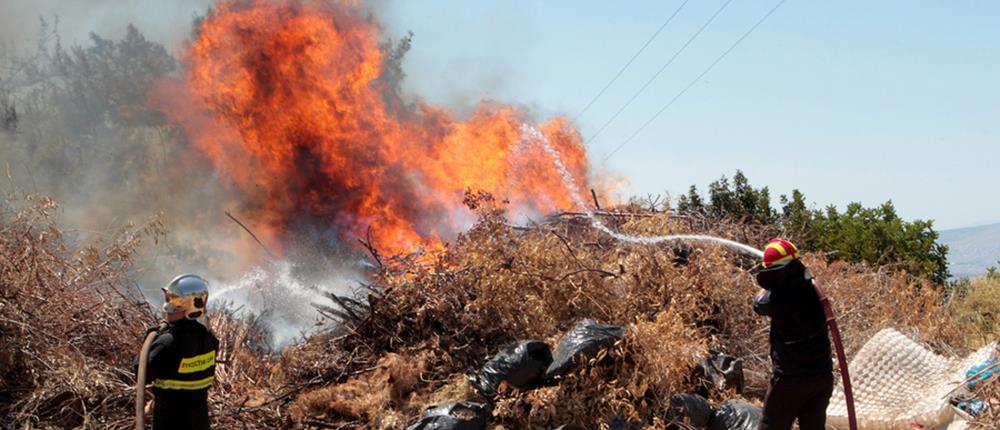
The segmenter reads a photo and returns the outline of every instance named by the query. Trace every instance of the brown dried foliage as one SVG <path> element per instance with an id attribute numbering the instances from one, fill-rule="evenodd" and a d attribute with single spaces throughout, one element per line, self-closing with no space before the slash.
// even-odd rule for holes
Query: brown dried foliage
<path id="1" fill-rule="evenodd" d="M 106 236 L 86 240 L 79 236 L 68 237 L 53 224 L 52 217 L 58 207 L 51 199 L 9 196 L 0 208 L 0 362 L 0 415 L 11 418 L 7 424 L 40 428 L 119 427 L 124 419 L 118 411 L 128 408 L 133 378 L 130 368 L 139 344 L 139 333 L 155 320 L 140 296 L 123 288 L 132 258 L 143 239 L 158 235 L 161 227 L 156 219 L 139 226 L 128 225 Z"/>
<path id="2" fill-rule="evenodd" d="M 44 428 L 126 429 L 133 426 L 134 366 L 145 328 L 156 324 L 157 315 L 129 280 L 135 255 L 144 240 L 156 239 L 164 233 L 157 218 L 140 225 L 127 225 L 109 233 L 64 233 L 52 221 L 59 207 L 49 198 L 9 195 L 0 205 L 0 415 L 8 418 L 0 427 L 25 429 Z M 222 428 L 232 428 L 246 421 L 267 423 L 258 428 L 274 428 L 278 418 L 273 409 L 245 407 L 253 387 L 282 385 L 265 380 L 273 363 L 263 349 L 263 334 L 253 321 L 237 320 L 226 312 L 216 312 L 208 322 L 222 343 L 212 405 L 216 421 Z"/>
<path id="3" fill-rule="evenodd" d="M 416 389 L 415 401 L 432 399 L 418 394 L 456 388 L 453 375 L 473 372 L 504 344 L 521 339 L 543 339 L 552 342 L 578 319 L 587 317 L 628 327 L 627 337 L 557 385 L 526 392 L 509 389 L 496 402 L 491 420 L 497 428 L 543 428 L 572 423 L 599 429 L 616 416 L 640 428 L 663 428 L 668 396 L 692 388 L 689 376 L 697 357 L 710 348 L 743 357 L 747 368 L 748 396 L 759 398 L 765 390 L 769 372 L 767 337 L 768 321 L 752 314 L 749 303 L 758 291 L 749 269 L 754 262 L 715 247 L 670 245 L 646 246 L 619 243 L 590 228 L 587 220 L 573 216 L 549 219 L 529 229 L 508 226 L 501 210 L 487 198 L 475 204 L 482 220 L 432 265 L 402 265 L 385 270 L 375 278 L 386 292 L 372 300 L 372 314 L 341 346 L 353 344 L 351 338 L 364 339 L 365 351 L 419 351 L 432 357 L 427 368 L 426 383 Z M 960 353 L 967 349 L 942 300 L 941 290 L 906 273 L 874 270 L 842 263 L 827 264 L 821 257 L 807 256 L 807 263 L 823 282 L 839 314 L 848 354 L 852 354 L 875 332 L 890 325 L 914 335 L 941 351 Z M 606 222 L 624 232 L 639 234 L 706 232 L 758 244 L 766 240 L 759 229 L 736 225 L 710 226 L 701 221 L 645 212 L 639 217 L 608 216 Z M 419 410 L 413 406 L 401 405 L 402 412 Z"/>
<path id="4" fill-rule="evenodd" d="M 389 353 L 382 357 L 375 367 L 341 384 L 335 384 L 303 394 L 292 406 L 289 411 L 293 419 L 299 422 L 307 423 L 311 420 L 323 420 L 340 418 L 359 423 L 366 423 L 370 428 L 389 429 L 405 427 L 408 416 L 403 411 L 403 406 L 412 405 L 409 398 L 415 388 L 421 384 L 420 376 L 426 371 L 425 357 L 420 354 L 405 357 L 394 353 Z"/>
<path id="5" fill-rule="evenodd" d="M 551 428 L 565 423 L 604 429 L 613 418 L 625 420 L 635 428 L 664 428 L 668 397 L 692 388 L 691 368 L 709 348 L 744 358 L 750 399 L 761 397 L 769 375 L 766 319 L 754 316 L 749 305 L 758 291 L 750 269 L 754 261 L 713 246 L 672 244 L 645 246 L 617 242 L 589 227 L 587 220 L 573 215 L 552 217 L 529 228 L 509 226 L 500 206 L 487 195 L 473 195 L 480 222 L 441 255 L 430 258 L 380 258 L 385 265 L 370 277 L 374 287 L 353 299 L 370 307 L 366 316 L 273 354 L 261 348 L 262 333 L 257 324 L 217 311 L 209 323 L 223 344 L 211 399 L 215 428 L 399 428 L 415 419 L 427 405 L 460 400 L 482 401 L 465 380 L 506 343 L 531 338 L 554 342 L 581 317 L 627 327 L 626 336 L 553 386 L 524 392 L 506 387 L 493 404 L 491 424 L 495 429 Z M 146 309 L 122 297 L 92 303 L 91 315 L 125 312 L 113 331 L 91 323 L 87 329 L 110 340 L 80 352 L 59 345 L 75 341 L 77 349 L 89 347 L 72 336 L 65 308 L 49 331 L 31 332 L 9 321 L 24 306 L 61 306 L 32 302 L 24 291 L 54 297 L 101 278 L 106 286 L 121 285 L 122 279 L 107 277 L 117 272 L 96 270 L 84 283 L 50 274 L 60 281 L 29 289 L 33 278 L 20 272 L 4 279 L 0 358 L 46 376 L 21 391 L 2 391 L 16 401 L 3 404 L 19 421 L 60 428 L 62 416 L 90 417 L 84 427 L 121 428 L 128 425 L 131 375 L 128 370 L 144 324 L 153 322 Z M 942 352 L 965 353 L 967 346 L 940 289 L 906 274 L 826 261 L 816 255 L 805 260 L 826 288 L 837 309 L 849 356 L 880 328 L 892 326 L 914 335 Z M 634 206 L 627 209 L 643 216 L 604 216 L 612 228 L 634 234 L 709 233 L 758 245 L 766 239 L 761 228 L 738 225 L 708 225 L 704 220 L 675 217 Z M 13 251 L 44 242 L 17 242 L 22 237 L 51 239 L 56 234 L 26 226 L 40 220 L 4 215 L 2 258 L 10 260 L 21 254 Z M 63 374 L 79 374 L 77 366 L 36 359 L 52 355 L 90 364 L 84 388 L 105 390 L 96 396 L 78 396 L 83 388 L 67 388 Z M 90 400 L 75 403 L 54 396 L 60 392 L 113 406 L 95 409 Z M 46 398 L 69 410 L 87 408 L 83 413 L 58 414 L 44 404 Z M 118 256 L 116 271 L 128 268 L 121 252 L 97 252 L 86 255 Z M 98 385 L 91 376 L 103 372 L 113 384 Z M 40 321 L 26 316 L 17 321 L 31 328 Z M 89 268 L 100 267 L 100 258 L 86 261 Z M 7 342 L 25 335 L 31 342 Z"/>

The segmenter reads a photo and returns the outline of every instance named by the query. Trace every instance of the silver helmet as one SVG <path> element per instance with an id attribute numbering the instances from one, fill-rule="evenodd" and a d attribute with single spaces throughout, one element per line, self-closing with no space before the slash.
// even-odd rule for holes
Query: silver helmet
<path id="1" fill-rule="evenodd" d="M 197 275 L 189 274 L 184 274 L 173 279 L 166 287 L 162 288 L 164 295 L 164 302 L 163 309 L 167 314 L 183 312 L 186 319 L 196 319 L 205 314 L 208 297 L 208 285 L 207 281 Z"/>

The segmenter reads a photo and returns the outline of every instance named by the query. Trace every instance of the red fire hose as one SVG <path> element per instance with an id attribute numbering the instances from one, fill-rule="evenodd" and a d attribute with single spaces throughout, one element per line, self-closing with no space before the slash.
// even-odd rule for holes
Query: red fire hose
<path id="1" fill-rule="evenodd" d="M 822 305 L 826 319 L 835 349 L 840 367 L 850 430 L 857 430 L 857 426 L 852 389 L 848 368 L 848 364 L 841 339 L 839 330 L 831 304 L 821 288 L 819 281 L 814 278 L 812 283 Z"/>

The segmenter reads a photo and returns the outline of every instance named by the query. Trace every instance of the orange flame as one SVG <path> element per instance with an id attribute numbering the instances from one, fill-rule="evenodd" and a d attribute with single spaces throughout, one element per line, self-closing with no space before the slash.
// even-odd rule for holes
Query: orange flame
<path id="1" fill-rule="evenodd" d="M 201 24 L 185 55 L 186 75 L 183 81 L 163 82 L 151 97 L 153 104 L 186 130 L 188 137 L 243 194 L 253 214 L 276 237 L 300 221 L 327 223 L 345 240 L 363 236 L 370 225 L 375 246 L 388 253 L 412 252 L 418 248 L 438 249 L 472 223 L 472 215 L 461 203 L 465 189 L 486 191 L 510 201 L 512 209 L 537 213 L 573 208 L 572 199 L 548 155 L 537 147 L 521 145 L 521 127 L 528 119 L 516 108 L 484 101 L 470 118 L 461 122 L 444 109 L 419 103 L 407 109 L 382 80 L 384 55 L 378 44 L 378 26 L 347 5 L 262 1 L 223 2 Z M 562 119 L 554 119 L 539 127 L 560 153 L 582 189 L 586 189 L 587 158 L 578 134 Z"/>

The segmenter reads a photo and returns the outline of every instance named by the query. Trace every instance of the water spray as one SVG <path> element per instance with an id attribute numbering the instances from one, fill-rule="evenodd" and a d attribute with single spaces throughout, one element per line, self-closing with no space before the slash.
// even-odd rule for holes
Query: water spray
<path id="1" fill-rule="evenodd" d="M 552 147 L 548 140 L 537 128 L 525 124 L 521 127 L 525 145 L 536 141 L 544 151 L 552 157 L 553 163 L 560 175 L 574 202 L 590 221 L 592 227 L 618 240 L 635 244 L 650 245 L 672 241 L 690 241 L 714 243 L 757 258 L 763 258 L 763 252 L 749 245 L 722 238 L 706 235 L 682 235 L 636 236 L 624 234 L 608 228 L 585 203 L 570 171 L 564 164 L 558 151 Z M 841 370 L 842 381 L 848 413 L 849 430 L 857 430 L 857 425 L 852 390 L 847 361 L 835 316 L 829 300 L 817 280 L 813 280 L 812 284 L 820 300 L 835 348 L 838 362 Z"/>
<path id="2" fill-rule="evenodd" d="M 548 154 L 552 157 L 553 163 L 559 173 L 575 204 L 580 207 L 586 217 L 590 220 L 592 227 L 618 240 L 631 243 L 646 245 L 654 245 L 660 243 L 674 241 L 695 241 L 712 243 L 724 246 L 754 257 L 759 258 L 763 257 L 763 252 L 751 246 L 727 239 L 706 235 L 673 235 L 651 236 L 636 236 L 624 234 L 613 230 L 606 226 L 584 202 L 581 197 L 580 192 L 568 168 L 564 164 L 558 151 L 552 147 L 547 138 L 537 129 L 525 123 L 522 127 L 522 132 L 526 143 L 536 142 Z"/>
<path id="3" fill-rule="evenodd" d="M 229 282 L 213 281 L 212 299 L 219 305 L 223 304 L 231 309 L 242 309 L 246 312 L 263 316 L 268 329 L 268 344 L 276 350 L 304 338 L 319 328 L 317 324 L 321 316 L 314 304 L 329 300 L 327 294 L 344 294 L 353 290 L 351 283 L 360 279 L 358 274 L 347 268 L 326 271 L 316 276 L 298 273 L 296 264 L 288 260 L 274 260 L 262 265 L 253 267 L 238 278 Z"/>

